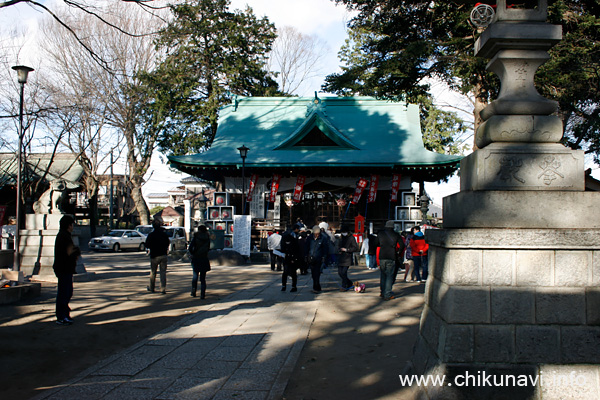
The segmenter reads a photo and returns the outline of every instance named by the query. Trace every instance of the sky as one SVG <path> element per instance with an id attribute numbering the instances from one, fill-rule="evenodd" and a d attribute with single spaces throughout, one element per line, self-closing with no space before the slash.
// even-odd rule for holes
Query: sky
<path id="1" fill-rule="evenodd" d="M 347 23 L 353 15 L 344 7 L 330 0 L 231 0 L 231 9 L 243 9 L 248 5 L 258 17 L 267 16 L 277 27 L 292 26 L 304 34 L 316 36 L 327 43 L 328 50 L 322 61 L 321 74 L 305 83 L 295 94 L 303 96 L 313 96 L 314 92 L 319 91 L 326 75 L 339 71 L 339 63 L 337 53 L 347 37 L 346 29 Z M 160 193 L 178 185 L 179 181 L 187 175 L 170 169 L 167 165 L 165 156 L 155 151 L 150 169 L 146 177 L 147 181 L 143 188 L 144 196 L 153 193 Z M 10 29 L 29 29 L 31 33 L 36 31 L 38 22 L 44 14 L 26 5 L 17 5 L 0 10 L 0 26 L 3 31 Z M 426 190 L 435 203 L 441 204 L 443 196 L 457 192 L 459 188 L 459 178 L 453 177 L 448 184 L 439 185 L 426 183 Z M 19 64 L 32 65 L 34 57 L 25 50 L 19 54 Z M 125 160 L 118 160 L 115 166 L 115 173 L 123 173 L 125 169 Z M 47 5 L 53 1 L 41 1 Z M 39 70 L 34 73 L 44 73 Z"/>
<path id="2" fill-rule="evenodd" d="M 266 15 L 277 27 L 290 26 L 294 27 L 304 34 L 317 36 L 328 43 L 329 49 L 323 60 L 322 74 L 305 84 L 299 91 L 298 95 L 307 96 L 312 96 L 315 91 L 319 91 L 325 76 L 339 70 L 337 54 L 347 36 L 346 29 L 346 24 L 352 16 L 344 7 L 330 0 L 231 0 L 231 9 L 243 9 L 247 5 L 252 8 L 255 14 L 261 17 Z M 186 175 L 170 170 L 166 164 L 166 157 L 155 152 L 149 173 L 146 177 L 147 181 L 143 189 L 143 194 L 162 192 L 177 185 L 179 181 Z M 39 19 L 43 14 L 23 5 L 17 5 L 0 10 L 0 29 L 5 30 L 11 28 L 35 30 Z M 448 183 L 440 184 L 426 182 L 425 189 L 436 204 L 442 205 L 442 198 L 459 191 L 459 180 L 458 176 L 453 176 Z M 438 85 L 435 89 L 435 96 L 439 102 L 449 104 L 457 104 L 465 100 L 454 95 L 447 89 Z M 587 161 L 586 168 L 592 167 L 594 171 L 593 176 L 600 177 L 600 170 Z M 124 161 L 119 161 L 114 173 L 123 172 L 125 165 Z M 19 62 L 27 64 L 28 55 L 26 51 L 20 54 Z M 41 3 L 49 4 L 49 0 Z M 471 137 L 467 142 L 473 142 Z"/>

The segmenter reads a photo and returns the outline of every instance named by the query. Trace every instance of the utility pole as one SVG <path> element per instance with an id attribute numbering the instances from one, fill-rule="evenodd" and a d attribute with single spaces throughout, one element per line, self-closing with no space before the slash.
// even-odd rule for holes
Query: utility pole
<path id="1" fill-rule="evenodd" d="M 111 149 L 110 166 L 110 185 L 109 216 L 109 229 L 113 229 L 113 176 L 113 150 L 115 149 Z"/>

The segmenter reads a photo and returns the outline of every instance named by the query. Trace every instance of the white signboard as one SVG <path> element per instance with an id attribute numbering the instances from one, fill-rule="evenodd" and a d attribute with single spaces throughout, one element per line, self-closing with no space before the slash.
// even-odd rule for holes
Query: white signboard
<path id="1" fill-rule="evenodd" d="M 283 196 L 277 195 L 274 204 L 274 219 L 275 221 L 279 221 L 281 218 L 281 197 Z"/>
<path id="2" fill-rule="evenodd" d="M 261 219 L 265 218 L 265 204 L 264 199 L 266 188 L 264 184 L 262 185 L 257 185 L 254 190 L 253 195 L 253 201 L 249 202 L 250 208 L 250 214 L 253 218 L 257 219 Z"/>
<path id="3" fill-rule="evenodd" d="M 233 250 L 245 256 L 250 256 L 251 232 L 251 216 L 247 215 L 234 215 L 233 220 L 234 220 L 233 243 Z"/>

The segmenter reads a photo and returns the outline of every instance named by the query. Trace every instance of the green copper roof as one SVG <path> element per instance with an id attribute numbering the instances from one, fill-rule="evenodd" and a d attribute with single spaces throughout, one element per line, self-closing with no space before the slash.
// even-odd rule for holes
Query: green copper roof
<path id="1" fill-rule="evenodd" d="M 241 169 L 242 161 L 237 148 L 244 145 L 250 148 L 245 165 L 254 170 L 262 168 L 345 167 L 385 167 L 389 168 L 408 167 L 455 166 L 462 157 L 435 153 L 424 149 L 422 140 L 418 106 L 410 104 L 386 101 L 367 97 L 345 97 L 303 98 L 261 97 L 255 98 L 236 98 L 232 104 L 224 107 L 220 113 L 219 125 L 215 140 L 208 151 L 193 155 L 169 157 L 171 164 L 176 168 L 190 172 L 197 168 L 233 167 Z"/>

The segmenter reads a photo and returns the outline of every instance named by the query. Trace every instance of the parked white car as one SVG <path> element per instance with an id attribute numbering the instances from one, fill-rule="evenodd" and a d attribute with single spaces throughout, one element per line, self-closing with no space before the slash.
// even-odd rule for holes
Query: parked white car
<path id="1" fill-rule="evenodd" d="M 112 250 L 116 252 L 122 249 L 136 249 L 140 251 L 145 251 L 145 246 L 146 236 L 134 230 L 115 229 L 100 237 L 92 238 L 89 243 L 89 248 L 92 250 Z"/>

